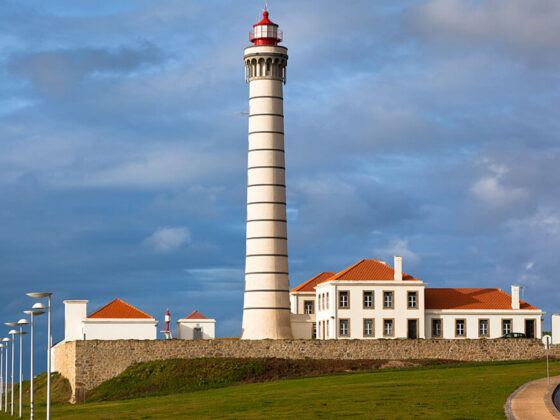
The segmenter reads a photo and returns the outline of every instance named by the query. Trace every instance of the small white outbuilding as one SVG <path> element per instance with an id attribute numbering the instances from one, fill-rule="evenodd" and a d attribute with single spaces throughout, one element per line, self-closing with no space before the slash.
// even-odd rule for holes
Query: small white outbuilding
<path id="1" fill-rule="evenodd" d="M 552 340 L 552 344 L 560 344 L 560 314 L 553 314 L 551 318 Z"/>
<path id="2" fill-rule="evenodd" d="M 192 313 L 184 318 L 177 321 L 177 335 L 178 339 L 190 340 L 211 339 L 215 339 L 215 319 L 211 319 L 205 316 L 196 310 L 195 309 Z"/>
<path id="3" fill-rule="evenodd" d="M 151 316 L 131 305 L 117 298 L 91 314 L 87 317 L 87 300 L 65 300 L 65 341 L 84 340 L 115 340 L 122 339 L 155 340 L 157 336 L 157 321 Z"/>

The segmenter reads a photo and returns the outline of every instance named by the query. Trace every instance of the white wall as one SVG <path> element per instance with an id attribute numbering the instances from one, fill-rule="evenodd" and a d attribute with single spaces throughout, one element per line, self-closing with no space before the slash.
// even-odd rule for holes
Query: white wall
<path id="1" fill-rule="evenodd" d="M 416 281 L 330 281 L 317 285 L 316 290 L 316 301 L 315 306 L 318 338 L 322 338 L 322 327 L 320 323 L 328 320 L 328 330 L 325 334 L 327 338 L 371 339 L 375 338 L 406 338 L 408 330 L 408 319 L 417 319 L 417 328 L 418 338 L 424 338 L 424 283 Z M 350 337 L 340 337 L 338 333 L 338 323 L 340 319 L 350 319 Z M 338 309 L 338 291 L 349 291 L 350 305 L 349 309 Z M 371 310 L 363 308 L 363 291 L 374 291 L 374 306 Z M 374 319 L 374 335 L 370 337 L 363 337 L 363 319 Z M 383 336 L 383 319 L 393 319 L 394 336 L 390 337 Z M 383 309 L 383 291 L 393 291 L 393 309 Z M 409 292 L 417 291 L 417 309 L 407 309 L 407 293 Z M 328 309 L 320 309 L 319 303 L 320 295 L 328 293 Z"/>
<path id="2" fill-rule="evenodd" d="M 82 322 L 87 316 L 87 300 L 64 300 L 63 302 L 65 306 L 65 336 L 64 340 L 66 341 L 83 340 L 83 333 Z"/>
<path id="3" fill-rule="evenodd" d="M 202 330 L 202 339 L 215 339 L 215 320 L 213 319 L 182 319 L 177 322 L 177 339 L 193 340 L 194 328 L 199 326 Z"/>
<path id="4" fill-rule="evenodd" d="M 560 344 L 560 314 L 553 314 L 551 318 L 552 330 L 552 343 L 555 344 Z"/>
<path id="5" fill-rule="evenodd" d="M 314 301 L 314 313 L 316 312 L 315 301 L 315 292 L 291 292 L 290 294 L 291 314 L 304 314 L 304 301 Z"/>
<path id="6" fill-rule="evenodd" d="M 153 340 L 157 339 L 157 321 L 153 319 L 117 319 L 95 318 L 90 318 L 83 321 L 84 336 L 86 340 L 113 340 L 124 339 Z"/>
<path id="7" fill-rule="evenodd" d="M 291 314 L 291 325 L 293 337 L 295 339 L 311 339 L 313 334 L 313 326 L 315 322 L 315 314 L 308 314 L 310 315 L 302 314 Z"/>
<path id="8" fill-rule="evenodd" d="M 508 319 L 512 320 L 512 332 L 518 332 L 525 333 L 525 319 L 535 320 L 535 338 L 541 338 L 542 334 L 542 312 L 535 310 L 532 311 L 522 310 L 426 310 L 425 325 L 425 338 L 432 338 L 432 319 L 442 319 L 442 326 L 443 338 L 447 339 L 464 338 L 476 339 L 480 338 L 478 330 L 479 323 L 479 319 L 489 319 L 489 336 L 484 338 L 498 338 L 502 336 L 502 319 Z M 455 332 L 455 319 L 464 319 L 466 322 L 466 337 L 456 337 Z"/>

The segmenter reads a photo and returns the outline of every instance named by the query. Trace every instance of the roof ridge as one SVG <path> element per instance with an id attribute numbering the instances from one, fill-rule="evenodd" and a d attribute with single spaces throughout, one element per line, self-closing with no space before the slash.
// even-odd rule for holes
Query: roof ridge
<path id="1" fill-rule="evenodd" d="M 134 310 L 149 318 L 153 318 L 152 316 L 130 304 L 117 297 L 102 307 L 95 311 L 86 318 L 90 318 L 97 314 L 103 310 L 116 303 L 121 303 Z"/>

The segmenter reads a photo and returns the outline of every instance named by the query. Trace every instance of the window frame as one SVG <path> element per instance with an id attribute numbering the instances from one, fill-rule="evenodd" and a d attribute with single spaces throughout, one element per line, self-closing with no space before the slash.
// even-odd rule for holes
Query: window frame
<path id="1" fill-rule="evenodd" d="M 431 337 L 434 338 L 442 338 L 443 336 L 443 318 L 432 318 L 431 321 Z M 434 335 L 434 327 L 435 321 L 439 321 L 440 327 L 439 335 Z"/>
<path id="2" fill-rule="evenodd" d="M 366 338 L 375 337 L 375 322 L 373 318 L 364 318 L 363 321 L 363 337 L 368 337 Z M 371 321 L 371 334 L 366 334 L 365 328 L 366 324 L 366 321 Z"/>
<path id="3" fill-rule="evenodd" d="M 419 301 L 418 295 L 418 291 L 407 291 L 407 309 L 414 310 L 418 309 L 419 308 L 419 304 L 418 299 Z M 409 300 L 411 295 L 415 295 L 415 306 L 410 306 L 410 300 Z"/>
<path id="4" fill-rule="evenodd" d="M 501 326 L 502 336 L 506 334 L 514 332 L 513 331 L 513 319 L 509 318 L 502 318 L 501 321 Z M 510 331 L 508 332 L 504 332 L 504 329 L 505 321 L 509 321 L 510 325 Z"/>
<path id="5" fill-rule="evenodd" d="M 383 290 L 383 300 L 382 305 L 384 310 L 385 309 L 390 310 L 395 308 L 395 295 L 394 291 L 388 290 Z M 385 295 L 386 293 L 390 293 L 391 295 L 391 302 L 392 306 L 385 306 Z"/>
<path id="6" fill-rule="evenodd" d="M 486 318 L 479 318 L 478 321 L 478 337 L 489 337 L 490 335 L 490 319 Z M 487 331 L 486 334 L 482 334 L 481 331 L 481 323 L 482 321 L 486 321 L 486 327 Z"/>
<path id="7" fill-rule="evenodd" d="M 375 309 L 375 304 L 374 300 L 375 296 L 374 290 L 363 290 L 362 293 L 362 301 L 363 309 L 368 310 Z M 371 306 L 366 306 L 365 303 L 365 299 L 366 293 L 371 293 Z"/>
<path id="8" fill-rule="evenodd" d="M 466 338 L 467 334 L 467 320 L 463 318 L 456 318 L 455 321 L 455 337 L 458 338 Z M 463 323 L 463 334 L 461 335 L 457 334 L 457 328 L 458 324 L 461 320 Z"/>
<path id="9" fill-rule="evenodd" d="M 348 318 L 339 318 L 338 332 L 338 336 L 341 337 L 350 337 L 350 319 Z M 347 332 L 346 334 L 342 334 L 341 330 L 342 322 L 345 321 L 346 321 L 347 325 Z"/>
<path id="10" fill-rule="evenodd" d="M 315 313 L 314 302 L 313 300 L 304 300 L 303 307 L 303 313 L 306 314 L 313 314 Z M 306 309 L 306 304 L 310 304 L 311 306 L 311 312 L 307 312 Z"/>
<path id="11" fill-rule="evenodd" d="M 383 330 L 383 337 L 394 337 L 395 335 L 395 325 L 394 318 L 383 318 L 383 326 L 382 324 Z M 385 327 L 385 322 L 387 321 L 391 321 L 392 330 L 392 334 L 390 335 L 386 334 Z"/>
<path id="12" fill-rule="evenodd" d="M 339 290 L 338 293 L 338 309 L 341 309 L 345 310 L 350 309 L 350 291 L 348 290 Z M 346 293 L 347 301 L 347 306 L 341 306 L 341 295 L 342 293 Z"/>

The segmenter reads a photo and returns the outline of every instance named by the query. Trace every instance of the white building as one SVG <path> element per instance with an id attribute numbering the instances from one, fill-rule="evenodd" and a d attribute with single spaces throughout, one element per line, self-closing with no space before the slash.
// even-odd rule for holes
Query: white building
<path id="1" fill-rule="evenodd" d="M 462 289 L 458 288 L 434 289 L 426 288 L 424 282 L 402 271 L 402 257 L 395 257 L 394 268 L 381 261 L 364 259 L 337 274 L 321 273 L 291 291 L 292 328 L 295 338 L 317 338 L 321 339 L 432 338 L 458 339 L 467 338 L 497 338 L 511 332 L 523 332 L 529 337 L 541 338 L 542 333 L 542 321 L 543 313 L 540 309 L 519 300 L 519 286 L 512 286 L 512 296 L 496 288 Z"/>
<path id="2" fill-rule="evenodd" d="M 552 331 L 551 329 L 552 337 L 552 344 L 560 344 L 560 314 L 553 314 L 551 318 L 551 325 Z"/>
<path id="3" fill-rule="evenodd" d="M 124 339 L 153 340 L 157 338 L 157 321 L 151 316 L 118 298 L 87 316 L 87 300 L 65 300 L 65 336 L 64 341 L 85 340 L 111 340 Z"/>
<path id="4" fill-rule="evenodd" d="M 205 339 L 215 339 L 215 319 L 211 319 L 205 316 L 196 310 L 193 311 L 193 312 L 184 318 L 177 321 L 177 335 L 178 339 L 192 340 Z"/>

